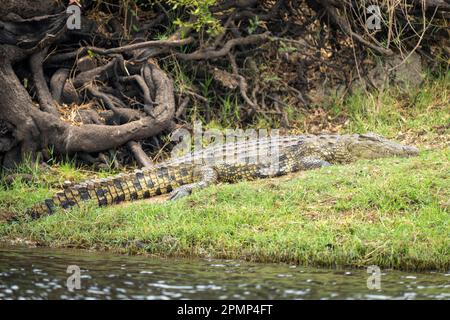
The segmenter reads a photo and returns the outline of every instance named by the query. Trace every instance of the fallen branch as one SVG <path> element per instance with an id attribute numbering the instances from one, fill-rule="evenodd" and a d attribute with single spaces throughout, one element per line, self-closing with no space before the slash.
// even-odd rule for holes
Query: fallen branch
<path id="1" fill-rule="evenodd" d="M 195 52 L 186 54 L 178 52 L 174 54 L 179 58 L 183 60 L 204 60 L 213 59 L 225 56 L 236 46 L 241 45 L 247 45 L 256 44 L 265 41 L 269 40 L 271 33 L 266 31 L 265 33 L 256 35 L 250 35 L 250 36 L 233 39 L 228 41 L 221 49 L 217 50 L 209 48 L 196 51 Z"/>

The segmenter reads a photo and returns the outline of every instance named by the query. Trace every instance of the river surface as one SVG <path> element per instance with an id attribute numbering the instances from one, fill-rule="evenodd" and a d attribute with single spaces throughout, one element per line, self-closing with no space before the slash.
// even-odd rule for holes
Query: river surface
<path id="1" fill-rule="evenodd" d="M 377 280 L 369 281 L 370 289 L 367 282 L 369 275 L 365 269 L 336 269 L 314 268 L 283 264 L 263 264 L 229 260 L 189 259 L 167 259 L 139 256 L 118 255 L 103 253 L 95 253 L 73 250 L 60 250 L 40 248 L 0 247 L 0 299 L 441 299 L 450 300 L 450 273 L 435 272 L 417 273 L 381 270 L 380 283 L 381 289 L 376 289 Z M 78 269 L 80 277 L 77 283 Z"/>

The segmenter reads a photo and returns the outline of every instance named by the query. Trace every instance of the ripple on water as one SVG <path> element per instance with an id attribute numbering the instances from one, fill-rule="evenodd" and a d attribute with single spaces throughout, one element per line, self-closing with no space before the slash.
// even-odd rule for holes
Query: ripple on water
<path id="1" fill-rule="evenodd" d="M 380 290 L 368 290 L 367 285 L 367 273 L 365 269 L 344 270 L 309 268 L 295 265 L 247 263 L 240 261 L 207 259 L 209 260 L 158 259 L 145 257 L 135 257 L 37 248 L 33 249 L 21 248 L 0 248 L 0 299 L 199 299 L 422 299 L 426 298 L 441 299 L 450 299 L 450 290 L 449 273 L 430 272 L 426 273 L 407 273 L 395 271 L 383 270 Z M 66 286 L 68 265 L 78 265 L 81 270 L 81 290 L 69 291 Z"/>

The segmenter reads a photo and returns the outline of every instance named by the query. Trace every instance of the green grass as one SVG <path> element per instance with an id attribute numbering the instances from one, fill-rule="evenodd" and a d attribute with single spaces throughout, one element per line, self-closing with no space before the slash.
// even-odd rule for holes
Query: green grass
<path id="1" fill-rule="evenodd" d="M 25 219 L 12 223 L 0 223 L 0 240 L 12 242 L 19 240 L 33 242 L 46 246 L 107 250 L 124 253 L 152 254 L 166 256 L 194 256 L 239 259 L 267 262 L 290 262 L 311 265 L 361 267 L 375 264 L 383 268 L 410 270 L 438 269 L 447 271 L 450 267 L 450 192 L 449 107 L 450 77 L 447 75 L 435 81 L 426 83 L 421 92 L 399 93 L 393 92 L 379 96 L 357 94 L 349 98 L 346 110 L 330 107 L 332 113 L 345 112 L 348 122 L 342 132 L 375 131 L 419 146 L 422 150 L 419 157 L 404 159 L 396 158 L 357 162 L 349 165 L 328 167 L 281 178 L 216 186 L 200 191 L 181 201 L 157 203 L 145 201 L 106 208 L 96 208 L 89 205 L 31 222 Z M 33 176 L 33 184 L 26 183 L 16 180 L 12 186 L 0 185 L 0 213 L 6 211 L 22 216 L 27 208 L 51 195 L 66 180 L 79 181 L 90 177 L 108 175 L 112 172 L 95 173 L 75 168 L 71 162 L 44 169 L 35 164 L 25 164 L 17 171 Z M 376 110 L 374 101 L 381 101 Z"/>
<path id="2" fill-rule="evenodd" d="M 424 136 L 428 141 L 432 141 L 443 132 L 438 129 L 447 127 L 444 133 L 449 134 L 448 125 L 450 121 L 450 70 L 443 72 L 437 78 L 430 75 L 424 80 L 424 84 L 420 87 L 403 88 L 389 87 L 383 91 L 367 93 L 362 90 L 355 92 L 343 101 L 337 98 L 335 102 L 324 107 L 330 121 L 342 126 L 341 132 L 362 132 L 373 131 L 388 137 L 395 137 L 400 134 L 406 134 L 410 133 L 415 136 Z M 289 108 L 288 113 L 291 123 L 301 131 L 308 129 L 304 126 L 305 120 L 305 114 L 294 108 Z"/>
<path id="3" fill-rule="evenodd" d="M 450 222 L 448 208 L 450 185 L 448 174 L 450 170 L 448 150 L 423 152 L 418 158 L 362 161 L 346 166 L 337 166 L 303 173 L 285 178 L 216 186 L 196 193 L 187 199 L 171 203 L 150 203 L 143 201 L 133 204 L 102 209 L 87 206 L 81 209 L 64 212 L 37 221 L 0 225 L 0 235 L 5 239 L 20 238 L 47 246 L 110 250 L 128 253 L 145 253 L 174 256 L 202 256 L 263 261 L 278 261 L 331 266 L 337 265 L 364 266 L 373 264 L 383 267 L 420 270 L 425 269 L 448 269 L 450 265 Z M 7 192 L 13 202 L 23 201 L 28 205 L 48 195 L 41 188 L 29 193 L 24 186 L 15 186 L 15 192 Z M 6 198 L 2 191 L 0 198 Z"/>
<path id="4" fill-rule="evenodd" d="M 350 132 L 365 132 L 370 130 L 375 131 L 383 135 L 390 136 L 403 132 L 407 132 L 413 130 L 417 132 L 431 133 L 437 127 L 448 125 L 450 121 L 450 72 L 446 72 L 438 79 L 428 77 L 422 87 L 407 89 L 389 88 L 383 92 L 368 94 L 362 92 L 358 92 L 352 95 L 345 101 L 343 105 L 334 106 L 333 115 L 337 116 L 344 110 L 349 116 L 350 120 L 347 125 L 346 130 Z"/>

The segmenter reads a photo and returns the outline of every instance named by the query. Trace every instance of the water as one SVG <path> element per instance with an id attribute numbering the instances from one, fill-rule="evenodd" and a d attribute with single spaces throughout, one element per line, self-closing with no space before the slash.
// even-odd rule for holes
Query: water
<path id="1" fill-rule="evenodd" d="M 369 275 L 365 270 L 342 270 L 305 267 L 281 264 L 263 264 L 224 260 L 163 259 L 150 257 L 117 255 L 66 250 L 36 248 L 0 247 L 0 299 L 443 299 L 450 300 L 450 273 L 427 272 L 423 273 L 410 273 L 394 271 L 381 271 L 381 290 L 371 290 L 367 288 L 367 279 Z M 69 265 L 79 266 L 81 272 L 80 289 L 67 290 L 67 278 L 72 275 L 66 271 Z"/>

